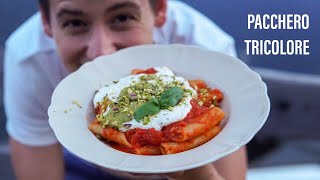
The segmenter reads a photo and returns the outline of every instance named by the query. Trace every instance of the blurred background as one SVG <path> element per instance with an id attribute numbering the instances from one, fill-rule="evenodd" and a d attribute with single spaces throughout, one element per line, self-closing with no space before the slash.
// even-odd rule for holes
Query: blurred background
<path id="1" fill-rule="evenodd" d="M 207 16 L 228 33 L 235 38 L 238 57 L 260 74 L 268 86 L 268 92 L 271 99 L 271 111 L 267 122 L 258 134 L 248 145 L 248 152 L 250 169 L 248 179 L 320 179 L 320 133 L 318 129 L 320 125 L 320 105 L 318 101 L 320 94 L 320 36 L 319 32 L 320 26 L 320 0 L 284 0 L 280 1 L 276 0 L 213 0 L 209 1 L 201 0 L 183 0 Z M 37 11 L 37 1 L 11 0 L 1 0 L 0 5 L 0 66 L 1 84 L 3 83 L 3 64 L 4 44 L 10 33 L 29 17 Z M 283 40 L 294 39 L 310 39 L 310 56 L 246 56 L 244 39 L 279 39 Z M 247 30 L 247 16 L 249 14 L 282 14 L 287 13 L 308 14 L 310 18 L 310 28 L 306 30 Z M 9 159 L 9 150 L 5 128 L 5 117 L 2 94 L 3 89 L 1 85 L 0 105 L 0 171 L 1 179 L 9 180 L 14 179 Z"/>

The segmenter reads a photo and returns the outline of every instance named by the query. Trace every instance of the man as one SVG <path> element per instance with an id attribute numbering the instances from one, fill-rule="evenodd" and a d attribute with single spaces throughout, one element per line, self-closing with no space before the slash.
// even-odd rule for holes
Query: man
<path id="1" fill-rule="evenodd" d="M 66 155 L 67 173 L 65 173 L 62 148 L 58 143 L 48 123 L 47 109 L 50 103 L 50 98 L 55 87 L 67 74 L 76 70 L 83 64 L 99 56 L 109 54 L 124 48 L 136 45 L 158 43 L 162 44 L 177 43 L 192 44 L 227 53 L 231 55 L 235 55 L 233 40 L 205 17 L 184 4 L 180 2 L 161 0 L 40 0 L 41 21 L 39 13 L 34 16 L 12 35 L 6 43 L 5 62 L 5 106 L 8 120 L 7 129 L 10 139 L 13 166 L 18 179 L 50 179 L 57 180 L 65 178 L 86 179 L 111 178 L 101 171 L 78 160 L 76 163 L 69 161 L 71 157 Z M 212 164 L 191 170 L 169 174 L 169 177 L 177 179 L 244 179 L 246 168 L 245 150 L 243 148 L 227 157 Z M 121 177 L 129 178 L 130 175 L 121 173 Z M 108 171 L 113 174 L 118 177 L 118 173 Z M 74 176 L 69 174 L 76 172 Z"/>

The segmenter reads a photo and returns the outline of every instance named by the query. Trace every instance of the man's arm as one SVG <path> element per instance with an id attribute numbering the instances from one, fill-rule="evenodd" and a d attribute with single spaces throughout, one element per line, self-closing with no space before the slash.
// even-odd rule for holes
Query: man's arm
<path id="1" fill-rule="evenodd" d="M 241 148 L 235 152 L 215 162 L 214 161 L 214 165 L 217 170 L 221 176 L 228 180 L 245 180 L 246 178 L 247 166 L 247 162 L 246 147 L 243 147 Z"/>
<path id="2" fill-rule="evenodd" d="M 37 147 L 27 146 L 20 143 L 11 138 L 10 137 L 11 153 L 12 163 L 14 168 L 15 174 L 18 180 L 64 180 L 64 172 L 63 155 L 61 145 L 59 144 L 43 147 Z"/>

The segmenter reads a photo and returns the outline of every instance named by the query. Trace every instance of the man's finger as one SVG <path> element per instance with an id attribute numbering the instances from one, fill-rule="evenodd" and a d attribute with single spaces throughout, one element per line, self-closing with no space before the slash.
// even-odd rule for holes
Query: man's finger
<path id="1" fill-rule="evenodd" d="M 167 172 L 166 176 L 171 179 L 177 178 L 182 176 L 184 173 L 184 171 L 178 171 L 180 172 L 168 173 Z"/>

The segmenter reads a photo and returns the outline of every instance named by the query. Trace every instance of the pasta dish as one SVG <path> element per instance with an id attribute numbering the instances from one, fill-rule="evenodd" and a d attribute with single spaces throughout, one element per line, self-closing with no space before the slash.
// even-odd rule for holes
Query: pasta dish
<path id="1" fill-rule="evenodd" d="M 220 107 L 220 104 L 223 99 L 223 93 L 218 89 L 212 89 L 202 80 L 187 80 L 182 77 L 175 76 L 173 72 L 166 67 L 155 67 L 145 70 L 132 70 L 131 75 L 120 79 L 112 84 L 101 88 L 95 95 L 93 100 L 96 116 L 96 118 L 90 123 L 89 128 L 97 137 L 105 142 L 113 148 L 128 153 L 143 155 L 164 155 L 178 153 L 200 146 L 215 137 L 221 130 L 220 123 L 224 117 L 224 113 Z"/>

